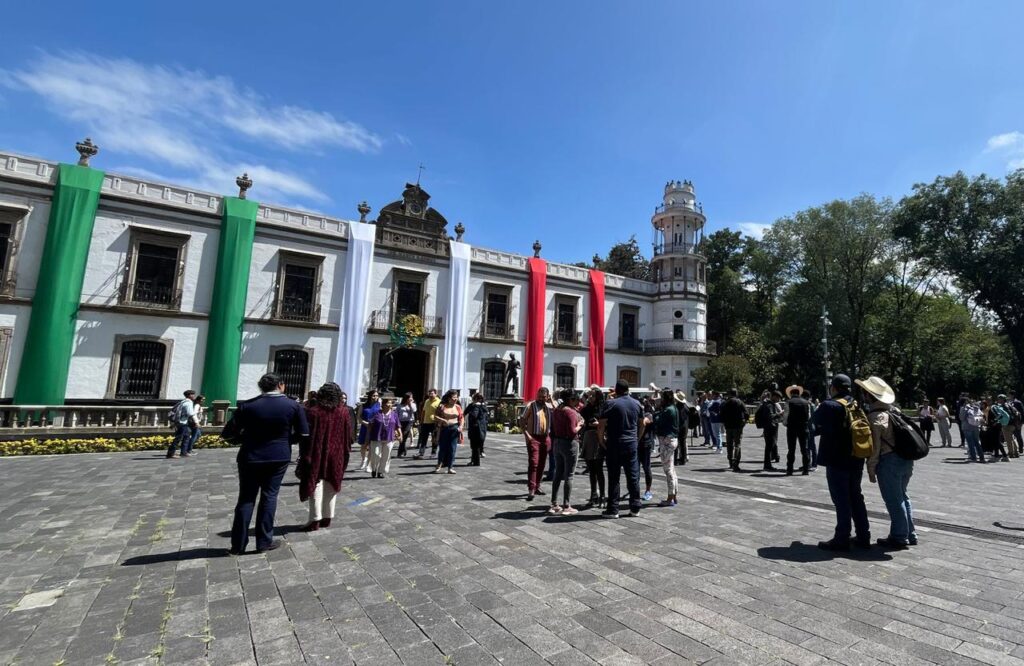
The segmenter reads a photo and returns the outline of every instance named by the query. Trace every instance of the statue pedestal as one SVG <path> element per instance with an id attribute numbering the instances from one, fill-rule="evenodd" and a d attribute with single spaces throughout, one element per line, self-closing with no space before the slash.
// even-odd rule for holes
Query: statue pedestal
<path id="1" fill-rule="evenodd" d="M 495 402 L 495 406 L 494 410 L 495 418 L 495 423 L 499 423 L 504 426 L 517 426 L 519 416 L 522 411 L 524 403 L 523 399 L 517 396 L 510 394 L 499 397 Z"/>

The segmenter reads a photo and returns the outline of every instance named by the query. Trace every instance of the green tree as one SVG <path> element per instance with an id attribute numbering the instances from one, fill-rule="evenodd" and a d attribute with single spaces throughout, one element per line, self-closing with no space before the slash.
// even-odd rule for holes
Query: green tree
<path id="1" fill-rule="evenodd" d="M 1007 175 L 1005 182 L 982 175 L 971 179 L 961 172 L 948 177 L 939 177 L 932 184 L 915 184 L 912 194 L 901 201 L 895 215 L 895 234 L 909 242 L 915 256 L 936 270 L 951 275 L 960 291 L 995 317 L 1013 350 L 1018 385 L 1024 384 L 1024 272 L 1021 268 L 1024 264 L 1024 170 L 1017 170 Z"/>
<path id="2" fill-rule="evenodd" d="M 874 304 L 879 293 L 890 283 L 895 270 L 898 247 L 891 234 L 892 203 L 865 194 L 850 200 L 837 200 L 819 207 L 811 208 L 775 223 L 773 232 L 794 242 L 785 255 L 789 272 L 795 280 L 787 286 L 787 297 L 803 299 L 797 306 L 801 312 L 801 327 L 788 332 L 798 338 L 796 353 L 816 348 L 821 335 L 820 320 L 812 325 L 810 314 L 820 318 L 821 306 L 827 306 L 833 327 L 830 336 L 830 352 L 835 370 L 858 374 L 867 356 L 866 333 L 874 323 Z"/>
<path id="3" fill-rule="evenodd" d="M 694 388 L 700 391 L 715 390 L 726 391 L 732 388 L 737 388 L 741 394 L 748 394 L 752 390 L 753 380 L 749 362 L 742 356 L 727 354 L 710 360 L 708 365 L 692 372 L 695 380 Z"/>
<path id="4" fill-rule="evenodd" d="M 736 331 L 724 352 L 731 355 L 740 356 L 748 362 L 753 386 L 759 389 L 767 388 L 773 383 L 778 382 L 780 368 L 776 360 L 777 350 L 766 343 L 763 334 L 757 330 L 741 325 Z"/>
<path id="5" fill-rule="evenodd" d="M 706 273 L 708 297 L 708 319 L 707 338 L 717 343 L 719 349 L 725 350 L 733 333 L 748 320 L 751 307 L 751 297 L 744 286 L 745 254 L 746 245 L 741 232 L 726 228 L 715 232 L 706 237 L 702 245 L 702 251 L 706 259 Z"/>
<path id="6" fill-rule="evenodd" d="M 607 273 L 643 280 L 652 280 L 652 273 L 649 260 L 644 256 L 634 235 L 630 237 L 628 241 L 615 244 L 610 250 L 606 258 L 596 262 L 596 268 Z"/>

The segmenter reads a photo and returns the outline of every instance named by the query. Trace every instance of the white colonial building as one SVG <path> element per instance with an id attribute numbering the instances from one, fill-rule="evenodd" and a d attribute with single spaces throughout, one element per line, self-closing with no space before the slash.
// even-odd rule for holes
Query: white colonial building
<path id="1" fill-rule="evenodd" d="M 418 184 L 407 184 L 400 199 L 381 207 L 374 222 L 366 222 L 368 206 L 359 206 L 363 221 L 348 221 L 252 201 L 198 191 L 124 175 L 103 173 L 89 166 L 89 149 L 78 167 L 0 151 L 0 398 L 15 405 L 174 400 L 189 386 L 227 400 L 253 395 L 260 375 L 273 370 L 285 376 L 289 393 L 300 394 L 338 376 L 339 352 L 345 340 L 345 285 L 354 226 L 373 224 L 372 261 L 361 319 L 359 386 L 342 386 L 352 396 L 376 382 L 382 356 L 390 345 L 389 329 L 400 315 L 419 314 L 427 333 L 419 346 L 394 352 L 390 386 L 397 394 L 408 390 L 420 397 L 428 387 L 442 388 L 446 334 L 464 337 L 464 387 L 495 399 L 503 392 L 506 364 L 512 354 L 540 377 L 524 377 L 523 386 L 582 387 L 597 379 L 606 386 L 621 378 L 640 388 L 653 384 L 691 391 L 693 370 L 704 365 L 715 350 L 706 341 L 706 286 L 701 244 L 705 219 L 689 182 L 669 182 L 652 219 L 655 237 L 652 281 L 642 281 L 541 260 L 539 244 L 532 256 L 471 246 L 465 313 L 450 304 L 454 243 L 471 243 L 471 234 L 450 226 Z M 229 207 L 239 203 L 256 218 L 249 238 L 245 235 Z M 72 185 L 72 177 L 95 178 L 90 209 L 88 185 Z M 78 298 L 60 295 L 82 279 Z M 450 316 L 457 316 L 460 330 L 452 331 Z M 205 367 L 222 360 L 227 370 Z"/>

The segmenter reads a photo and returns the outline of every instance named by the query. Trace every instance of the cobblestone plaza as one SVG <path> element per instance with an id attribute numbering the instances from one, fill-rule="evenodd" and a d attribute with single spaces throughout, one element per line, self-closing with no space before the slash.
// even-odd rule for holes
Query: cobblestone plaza
<path id="1" fill-rule="evenodd" d="M 458 467 L 457 476 L 433 475 L 430 461 L 396 460 L 387 480 L 350 472 L 342 490 L 340 513 L 332 527 L 309 535 L 298 531 L 307 513 L 289 473 L 276 515 L 286 546 L 264 555 L 226 556 L 236 481 L 233 450 L 209 450 L 192 459 L 165 460 L 160 452 L 37 457 L 0 460 L 0 664 L 206 663 L 221 664 L 687 664 L 924 664 L 1024 664 L 1024 575 L 1017 566 L 1021 551 L 1018 464 L 966 465 L 962 449 L 936 449 L 919 464 L 911 486 L 921 543 L 907 552 L 864 551 L 835 556 L 814 546 L 834 525 L 822 472 L 808 477 L 726 472 L 724 458 L 697 447 L 681 473 L 680 506 L 662 509 L 649 504 L 636 519 L 602 520 L 593 509 L 571 517 L 547 517 L 542 496 L 532 506 L 525 502 L 525 451 L 520 438 L 491 436 L 483 468 Z M 876 487 L 864 482 L 875 537 L 887 534 L 887 522 Z M 746 469 L 759 468 L 757 430 L 748 429 Z M 588 497 L 585 476 L 576 476 L 575 497 Z M 664 494 L 663 478 L 655 471 L 655 502 Z"/>

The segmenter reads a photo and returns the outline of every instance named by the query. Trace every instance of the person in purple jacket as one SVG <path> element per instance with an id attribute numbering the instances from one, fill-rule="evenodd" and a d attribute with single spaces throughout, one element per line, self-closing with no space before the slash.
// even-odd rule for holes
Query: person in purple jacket
<path id="1" fill-rule="evenodd" d="M 393 407 L 393 400 L 389 398 L 384 398 L 381 403 L 380 410 L 374 414 L 368 428 L 371 445 L 370 470 L 372 478 L 384 478 L 389 470 L 392 447 L 400 432 L 401 428 L 398 413 Z"/>

